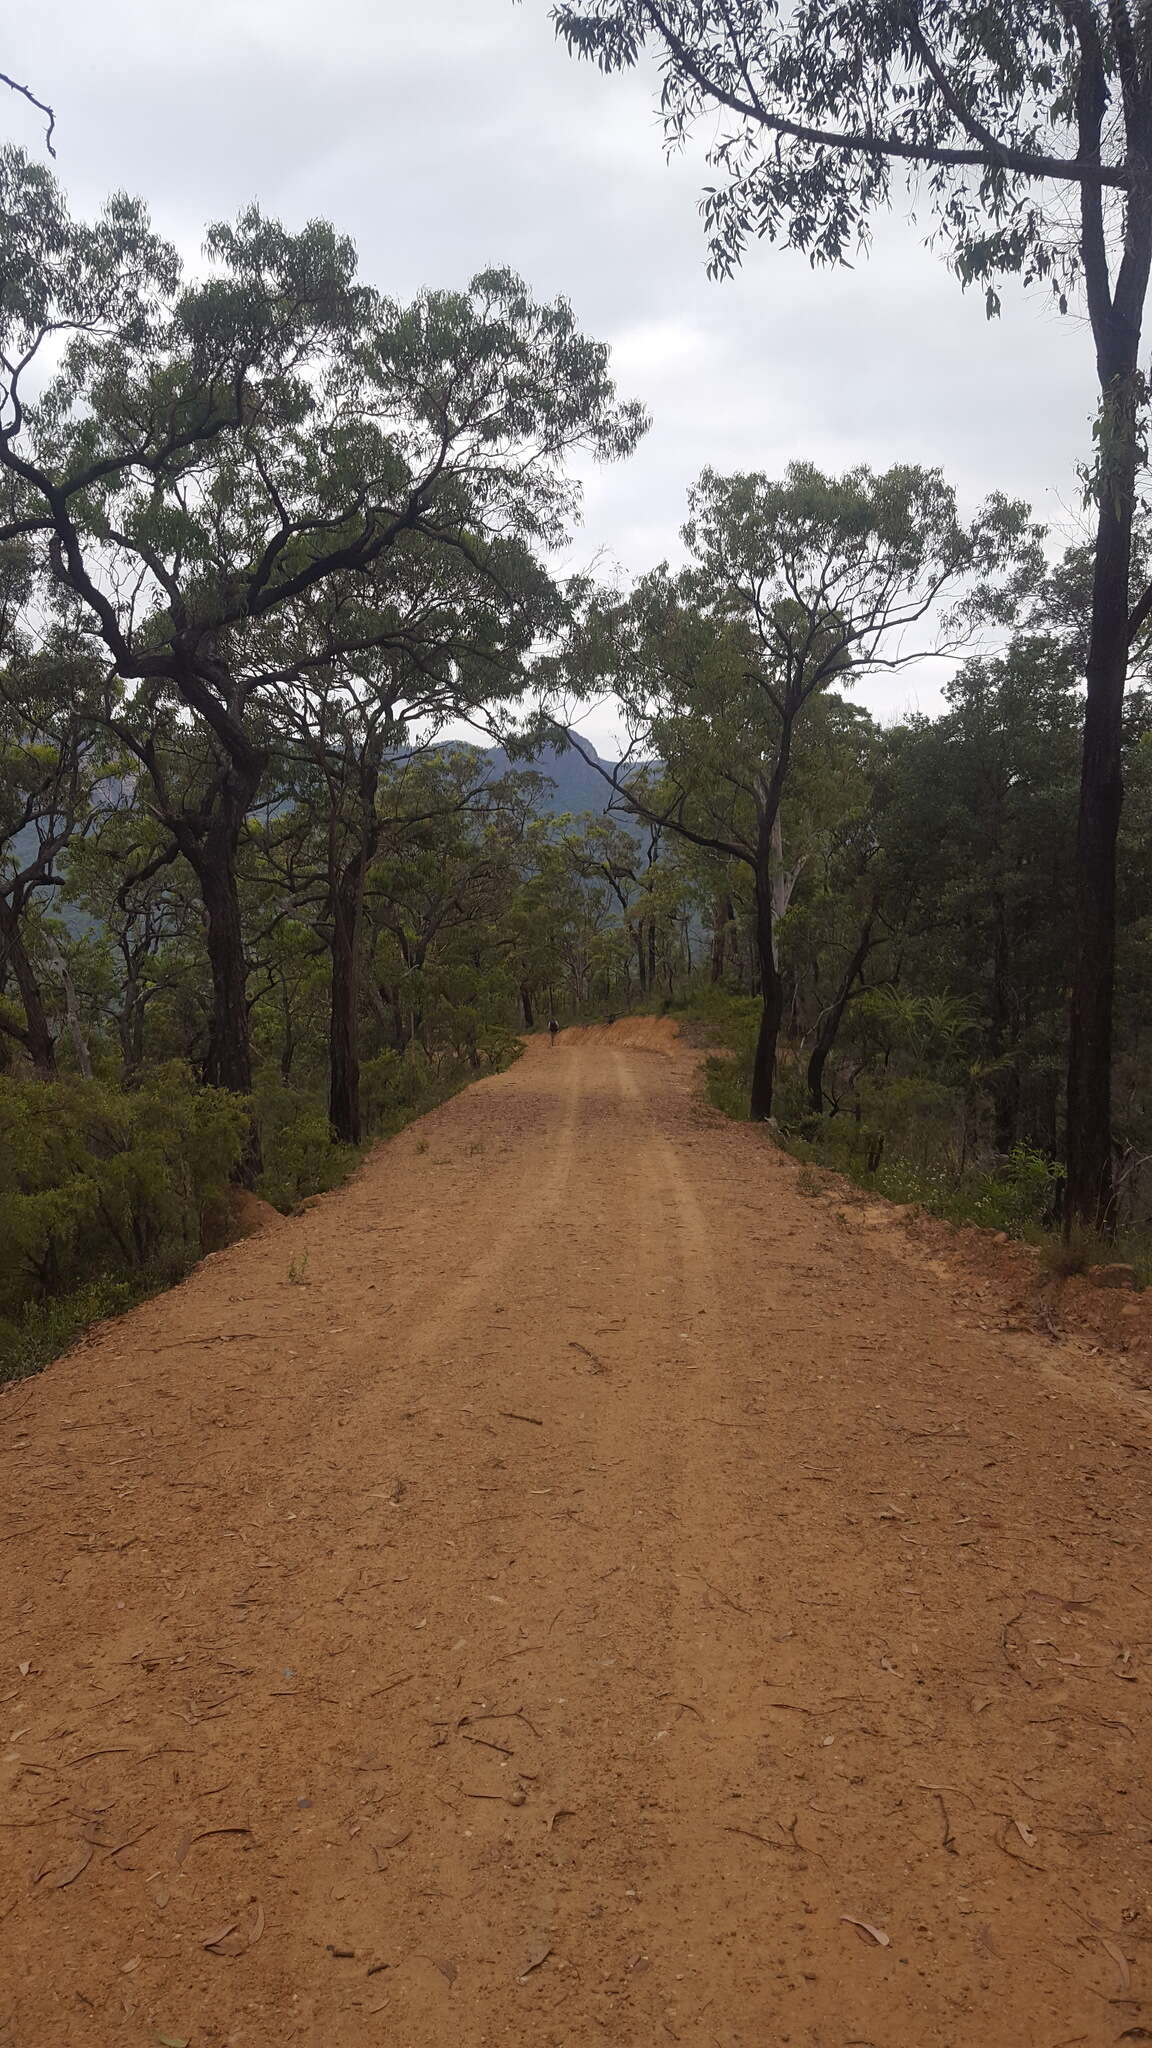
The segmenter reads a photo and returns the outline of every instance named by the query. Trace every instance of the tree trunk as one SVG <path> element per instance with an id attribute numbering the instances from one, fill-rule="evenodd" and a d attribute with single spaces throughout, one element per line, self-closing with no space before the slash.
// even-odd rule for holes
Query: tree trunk
<path id="1" fill-rule="evenodd" d="M 807 1068 L 807 1085 L 810 1106 L 815 1113 L 822 1114 L 824 1106 L 823 1087 L 823 1073 L 834 1044 L 854 987 L 870 951 L 877 905 L 873 902 L 860 933 L 858 941 L 832 1003 L 825 1013 Z"/>
<path id="2" fill-rule="evenodd" d="M 118 1019 L 118 1032 L 121 1050 L 121 1086 L 127 1090 L 134 1086 L 143 1062 L 145 1006 L 141 982 L 130 972 L 125 982 L 122 1003 Z"/>
<path id="3" fill-rule="evenodd" d="M 761 1018 L 754 1060 L 749 1116 L 756 1122 L 772 1118 L 777 1044 L 783 1015 L 784 989 L 777 962 L 775 936 L 776 910 L 775 853 L 779 843 L 778 818 L 789 765 L 795 709 L 782 719 L 775 763 L 769 781 L 760 794 L 754 881 L 755 894 L 753 945 L 762 1003 Z"/>
<path id="4" fill-rule="evenodd" d="M 25 1018 L 25 1027 L 19 1037 L 37 1074 L 44 1078 L 52 1078 L 56 1072 L 55 1046 L 34 968 L 25 946 L 19 914 L 4 897 L 0 895 L 0 990 L 10 967 L 20 996 Z"/>
<path id="5" fill-rule="evenodd" d="M 252 1087 L 251 1047 L 247 995 L 248 964 L 245 952 L 237 870 L 240 835 L 263 774 L 265 756 L 253 754 L 244 764 L 231 760 L 214 794 L 206 828 L 182 813 L 165 818 L 183 854 L 195 873 L 205 913 L 205 935 L 212 989 L 207 1045 L 202 1067 L 204 1084 L 248 1097 Z M 254 1186 L 262 1164 L 257 1129 L 252 1120 L 236 1176 L 242 1185 Z"/>
<path id="6" fill-rule="evenodd" d="M 359 857 L 344 869 L 335 897 L 331 950 L 329 1054 L 330 1058 L 329 1120 L 334 1138 L 341 1143 L 358 1146 L 362 1136 L 358 1039 L 359 983 L 359 934 L 363 865 Z"/>
<path id="7" fill-rule="evenodd" d="M 55 945 L 50 945 L 54 971 L 60 983 L 65 1003 L 65 1014 L 79 1070 L 84 1081 L 92 1081 L 93 1073 L 90 1051 L 84 1029 L 76 987 L 66 959 Z"/>
<path id="8" fill-rule="evenodd" d="M 753 1121 L 766 1121 L 772 1117 L 777 1044 L 783 1012 L 783 985 L 776 962 L 771 877 L 766 862 L 756 877 L 754 934 L 762 1002 L 761 1017 L 754 1060 L 749 1114 Z"/>
<path id="9" fill-rule="evenodd" d="M 359 762 L 355 796 L 354 854 L 336 868 L 335 814 L 330 822 L 329 859 L 329 885 L 332 925 L 329 1054 L 329 1122 L 336 1142 L 358 1146 L 362 1140 L 359 1045 L 362 927 L 367 875 L 380 843 L 380 824 L 375 809 L 380 773 L 380 753 L 370 748 Z"/>
<path id="10" fill-rule="evenodd" d="M 195 865 L 206 917 L 206 943 L 212 982 L 212 1004 L 203 1076 L 207 1085 L 246 1095 L 251 1092 L 252 1078 L 247 1003 L 247 971 L 235 861 L 238 834 L 211 832 Z"/>
<path id="11" fill-rule="evenodd" d="M 778 808 L 771 832 L 772 890 L 774 930 L 788 910 L 804 864 L 802 859 L 791 872 L 785 870 L 780 816 Z"/>
<path id="12" fill-rule="evenodd" d="M 1111 1102 L 1111 1047 L 1115 963 L 1116 850 L 1122 799 L 1121 741 L 1123 700 L 1127 671 L 1129 590 L 1134 474 L 1133 461 L 1123 489 L 1102 489 L 1098 520 L 1076 852 L 1075 895 L 1075 947 L 1071 997 L 1067 1106 L 1066 1224 L 1107 1229 L 1112 1217 Z"/>
<path id="13" fill-rule="evenodd" d="M 1097 522 L 1076 853 L 1075 942 L 1070 1009 L 1064 1224 L 1110 1229 L 1114 1220 L 1111 1111 L 1112 1020 L 1115 972 L 1116 850 L 1122 800 L 1122 712 L 1128 662 L 1132 532 L 1138 471 L 1145 457 L 1142 445 L 1146 388 L 1139 366 L 1142 317 L 1152 261 L 1152 191 L 1148 170 L 1148 88 L 1140 85 L 1141 106 L 1125 106 L 1128 149 L 1136 174 L 1124 206 L 1124 252 L 1111 285 L 1098 197 L 1082 196 L 1081 252 L 1101 397 L 1098 421 Z M 1081 145 L 1091 155 L 1098 149 L 1106 95 L 1102 84 L 1078 105 Z"/>
<path id="14" fill-rule="evenodd" d="M 531 1031 L 534 1027 L 534 1012 L 531 994 L 527 986 L 521 984 L 520 993 L 520 999 L 523 1022 L 525 1029 Z"/>

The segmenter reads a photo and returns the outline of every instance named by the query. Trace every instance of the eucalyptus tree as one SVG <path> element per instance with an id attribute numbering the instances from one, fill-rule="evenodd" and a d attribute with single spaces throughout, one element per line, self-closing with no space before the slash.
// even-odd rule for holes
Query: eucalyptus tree
<path id="1" fill-rule="evenodd" d="M 371 579 L 406 536 L 464 554 L 499 535 L 548 546 L 563 538 L 580 495 L 564 460 L 577 447 L 606 460 L 629 452 L 646 424 L 638 406 L 617 403 L 605 348 L 581 336 L 566 301 L 541 306 L 510 271 L 488 271 L 461 292 L 425 292 L 408 307 L 382 298 L 358 280 L 353 246 L 320 221 L 293 235 L 254 208 L 207 233 L 205 277 L 186 283 L 175 251 L 154 234 L 142 205 L 116 197 L 93 225 L 73 220 L 49 175 L 11 150 L 0 157 L 0 232 L 11 255 L 0 329 L 0 474 L 7 488 L 0 537 L 23 536 L 42 554 L 69 620 L 101 655 L 114 679 L 108 715 L 151 779 L 151 802 L 201 887 L 214 995 L 204 1078 L 242 1092 L 251 1086 L 243 937 L 236 881 L 236 847 L 268 764 L 267 692 L 285 673 L 284 649 L 269 625 L 334 577 Z M 208 767 L 201 785 L 170 800 L 162 759 L 174 712 L 203 731 Z M 327 654 L 335 664 L 367 656 L 389 633 L 351 605 Z"/>
<path id="2" fill-rule="evenodd" d="M 539 634 L 557 629 L 563 616 L 560 594 L 521 539 L 484 536 L 479 511 L 467 545 L 449 549 L 418 532 L 404 536 L 367 577 L 337 576 L 278 617 L 274 630 L 286 663 L 274 692 L 288 808 L 274 829 L 300 886 L 302 862 L 330 963 L 329 1117 L 338 1141 L 360 1142 L 359 1031 L 363 915 L 367 878 L 386 832 L 410 831 L 417 818 L 387 815 L 378 801 L 385 764 L 433 737 L 447 722 L 516 696 L 525 686 L 524 662 Z M 340 658 L 332 653 L 343 644 L 358 651 Z"/>
<path id="3" fill-rule="evenodd" d="M 907 978 L 920 992 L 961 997 L 980 1024 L 977 1048 L 981 1093 L 992 1103 L 996 1148 L 1006 1155 L 1019 1138 L 1051 1148 L 1057 1144 L 1057 1100 L 1065 1021 L 1066 964 L 1064 938 L 1072 914 L 1074 838 L 1080 700 L 1073 658 L 1052 636 L 1018 635 L 997 656 L 983 655 L 964 664 L 946 689 L 947 705 L 942 717 L 912 722 L 897 756 L 892 796 L 883 820 L 886 860 L 895 893 L 916 906 L 906 933 Z"/>
<path id="4" fill-rule="evenodd" d="M 940 472 L 902 466 L 878 475 L 863 467 L 835 479 L 799 462 L 779 481 L 757 474 L 722 477 L 707 470 L 694 490 L 683 535 L 690 561 L 677 577 L 663 569 L 642 583 L 631 600 L 595 620 L 569 658 L 571 675 L 611 680 L 621 699 L 630 735 L 628 754 L 614 770 L 601 770 L 625 808 L 750 871 L 762 1015 L 752 1079 L 751 1116 L 770 1118 L 784 995 L 774 936 L 782 906 L 778 827 L 798 730 L 812 701 L 831 686 L 902 667 L 962 644 L 978 620 L 1003 612 L 1039 573 L 1038 537 L 1022 505 L 993 496 L 967 524 Z M 663 769 L 659 799 L 632 764 L 656 756 Z M 561 735 L 590 757 L 570 730 Z"/>
<path id="5" fill-rule="evenodd" d="M 580 844 L 579 825 L 565 817 L 535 817 L 530 819 L 523 838 L 521 879 L 503 913 L 509 936 L 521 1022 L 526 1030 L 535 1029 L 541 1009 L 555 1009 L 571 956 L 574 934 L 586 918 L 588 894 L 578 859 L 573 860 L 573 843 Z"/>
<path id="6" fill-rule="evenodd" d="M 604 884 L 619 910 L 621 925 L 630 937 L 636 956 L 638 990 L 642 997 L 653 985 L 658 922 L 652 914 L 662 828 L 651 823 L 642 838 L 610 815 L 584 820 L 584 829 L 567 837 L 566 842 L 575 871 L 586 880 Z M 632 777 L 638 797 L 641 793 L 638 778 Z"/>
<path id="7" fill-rule="evenodd" d="M 1116 915 L 1116 850 L 1122 799 L 1122 707 L 1130 645 L 1152 614 L 1152 587 L 1133 575 L 1132 534 L 1138 475 L 1146 460 L 1149 385 L 1139 357 L 1152 251 L 1152 13 L 1144 0 L 791 0 L 558 0 L 551 15 L 570 49 L 610 71 L 634 67 L 647 47 L 657 56 L 666 142 L 676 148 L 703 122 L 714 181 L 703 204 L 714 275 L 729 274 L 751 240 L 764 239 L 804 252 L 815 263 L 845 262 L 866 243 L 872 216 L 910 189 L 925 196 L 938 240 L 962 283 L 983 287 L 990 315 L 1000 311 L 997 283 L 1009 275 L 1050 285 L 1063 312 L 1078 289 L 1087 308 L 1099 390 L 1094 459 L 1085 474 L 1096 508 L 1078 823 L 1067 1114 L 1068 1214 L 1094 1223 L 1107 1220 L 1111 1209 L 1111 1071 Z"/>
<path id="8" fill-rule="evenodd" d="M 104 956 L 107 997 L 100 1025 L 112 1024 L 119 1049 L 121 1086 L 131 1089 L 141 1081 L 150 1047 L 150 1023 L 158 1007 L 174 1000 L 187 1003 L 192 990 L 199 994 L 201 925 L 192 874 L 168 858 L 169 842 L 162 826 L 141 808 L 133 777 L 113 774 L 98 792 L 87 834 L 68 843 L 63 866 L 64 900 L 79 911 Z M 192 1045 L 181 1041 L 172 1049 L 191 1056 Z"/>
<path id="9" fill-rule="evenodd" d="M 37 1074 L 49 1075 L 56 1069 L 55 1032 L 29 933 L 36 907 L 59 888 L 69 847 L 91 821 L 93 792 L 106 762 L 92 720 L 100 683 L 84 650 L 53 633 L 37 648 L 26 629 L 26 611 L 34 586 L 23 550 L 9 548 L 0 559 L 0 1040 L 19 1047 Z M 17 993 L 16 1007 L 3 1000 L 10 980 Z"/>
<path id="10" fill-rule="evenodd" d="M 532 817 L 540 778 L 514 770 L 494 778 L 480 749 L 453 744 L 427 747 L 394 763 L 384 778 L 380 802 L 386 823 L 368 880 L 367 915 L 371 949 L 368 994 L 389 1026 L 393 1050 L 402 1051 L 415 1040 L 431 1055 L 439 1041 L 476 1061 L 483 1025 L 513 1012 L 518 987 L 519 891 L 540 839 Z"/>

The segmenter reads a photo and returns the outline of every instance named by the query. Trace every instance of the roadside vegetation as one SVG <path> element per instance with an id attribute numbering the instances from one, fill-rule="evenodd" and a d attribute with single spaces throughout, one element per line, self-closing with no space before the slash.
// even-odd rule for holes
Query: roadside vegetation
<path id="1" fill-rule="evenodd" d="M 580 516 L 576 465 L 625 461 L 648 429 L 643 403 L 616 391 L 607 347 L 505 268 L 399 303 L 360 275 L 355 248 L 327 221 L 292 230 L 253 207 L 206 230 L 202 260 L 189 270 L 138 200 L 118 194 L 95 220 L 78 218 L 49 166 L 14 148 L 0 158 L 0 871 L 0 1379 L 35 1369 L 89 1320 L 170 1281 L 226 1235 L 236 1187 L 285 1210 L 345 1175 L 366 1145 L 516 1054 L 520 1035 L 547 1024 L 671 1006 L 716 1040 L 708 1084 L 722 1107 L 773 1127 L 804 1162 L 836 1167 L 891 1198 L 1065 1247 L 1062 1260 L 1152 1243 L 1152 520 L 1142 493 L 1150 395 L 1137 355 L 1152 249 L 1146 154 L 1152 70 L 1123 2 L 1050 11 L 882 5 L 846 13 L 674 0 L 562 0 L 553 17 L 569 49 L 611 71 L 657 55 L 670 143 L 705 123 L 716 180 L 705 207 L 713 270 L 725 275 L 761 236 L 830 262 L 857 245 L 906 164 L 917 168 L 953 266 L 999 312 L 998 280 L 1017 275 L 1088 307 L 1101 389 L 1082 540 L 1071 547 L 995 488 L 968 504 L 932 461 L 829 473 L 799 455 L 778 474 L 703 472 L 688 493 L 678 555 L 617 588 L 558 572 Z M 851 695 L 863 679 L 914 673 L 948 674 L 944 714 L 878 723 Z M 579 722 L 591 697 L 610 700 L 624 736 L 616 760 L 598 759 Z M 552 782 L 582 773 L 581 801 L 561 811 Z"/>

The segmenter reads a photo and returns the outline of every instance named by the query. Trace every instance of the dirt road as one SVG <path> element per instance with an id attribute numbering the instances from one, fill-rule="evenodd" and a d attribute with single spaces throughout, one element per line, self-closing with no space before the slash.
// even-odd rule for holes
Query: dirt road
<path id="1" fill-rule="evenodd" d="M 275 2048 L 297 2041 L 323 2048 L 659 2048 L 1035 2048 L 1152 2040 L 1152 1789 L 1149 1785 L 1149 1396 L 1127 1390 L 1084 1348 L 978 1326 L 961 1290 L 897 1229 L 859 1232 L 801 1191 L 796 1167 L 698 1101 L 692 1057 L 649 1025 L 541 1045 L 380 1150 L 350 1185 L 292 1221 L 225 1253 L 0 1404 L 0 2042 L 7 2048 Z"/>

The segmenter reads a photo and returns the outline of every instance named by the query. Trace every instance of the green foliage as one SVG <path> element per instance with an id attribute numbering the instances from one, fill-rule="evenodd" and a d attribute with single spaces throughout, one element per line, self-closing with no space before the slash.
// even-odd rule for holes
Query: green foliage
<path id="1" fill-rule="evenodd" d="M 266 1074 L 257 1084 L 253 1099 L 263 1167 L 258 1184 L 258 1193 L 282 1212 L 290 1211 L 304 1196 L 333 1188 L 349 1174 L 359 1157 L 354 1147 L 334 1143 L 325 1109 L 315 1096 Z"/>
<path id="2" fill-rule="evenodd" d="M 29 1369 L 28 1360 L 41 1356 L 61 1328 L 71 1331 L 94 1301 L 100 1314 L 140 1292 L 179 1277 L 200 1254 L 202 1217 L 210 1202 L 221 1197 L 244 1149 L 245 1107 L 231 1097 L 196 1086 L 185 1068 L 174 1065 L 151 1073 L 146 1085 L 131 1093 L 72 1077 L 50 1083 L 0 1076 L 0 1238 L 6 1254 L 0 1273 L 0 1376 Z"/>
<path id="3" fill-rule="evenodd" d="M 67 1294 L 27 1303 L 15 1318 L 0 1318 L 0 1385 L 36 1374 L 77 1341 L 93 1323 L 123 1312 L 155 1286 L 165 1286 L 173 1276 L 168 1274 L 153 1281 L 142 1275 L 136 1282 L 99 1278 Z"/>
<path id="4" fill-rule="evenodd" d="M 968 1222 L 1038 1240 L 1053 1229 L 1063 1170 L 1041 1149 L 1021 1142 L 998 1160 L 966 1130 L 966 1096 L 963 1073 L 950 1082 L 947 1076 L 948 1049 L 974 1028 L 961 1003 L 942 997 L 931 1000 L 874 1003 L 874 1011 L 906 1015 L 924 1064 L 917 1071 L 880 1077 L 859 1088 L 852 1113 L 820 1118 L 809 1113 L 803 1091 L 801 1066 L 790 1052 L 783 1061 L 778 1099 L 779 1134 L 787 1150 L 810 1167 L 832 1167 L 894 1202 L 915 1204 L 951 1222 Z M 751 1005 L 713 995 L 692 1004 L 693 1036 L 702 1030 L 727 1048 L 705 1062 L 705 1085 L 710 1100 L 728 1115 L 744 1118 L 756 1033 Z"/>
<path id="5" fill-rule="evenodd" d="M 797 0 L 781 6 L 758 0 L 603 0 L 557 0 L 552 16 L 569 49 L 609 71 L 631 68 L 647 47 L 660 70 L 660 114 L 670 149 L 706 123 L 711 182 L 703 203 L 714 275 L 729 274 L 749 243 L 761 238 L 803 251 L 815 263 L 846 263 L 868 238 L 871 216 L 887 207 L 906 174 L 917 176 L 960 279 L 984 286 L 990 314 L 1000 310 L 994 282 L 1005 274 L 1050 279 L 1062 302 L 1079 266 L 1060 195 L 1082 179 L 1090 188 L 1130 186 L 1132 170 L 1122 162 L 1126 139 L 1109 128 L 1109 162 L 1100 170 L 1100 124 L 1108 101 L 1124 103 L 1129 151 L 1140 149 L 1147 104 L 1124 61 L 1129 42 L 1106 31 L 1096 7 L 995 6 L 988 0 Z M 1073 110 L 1085 120 L 1078 161 Z M 1083 169 L 1094 135 L 1097 163 Z"/>

